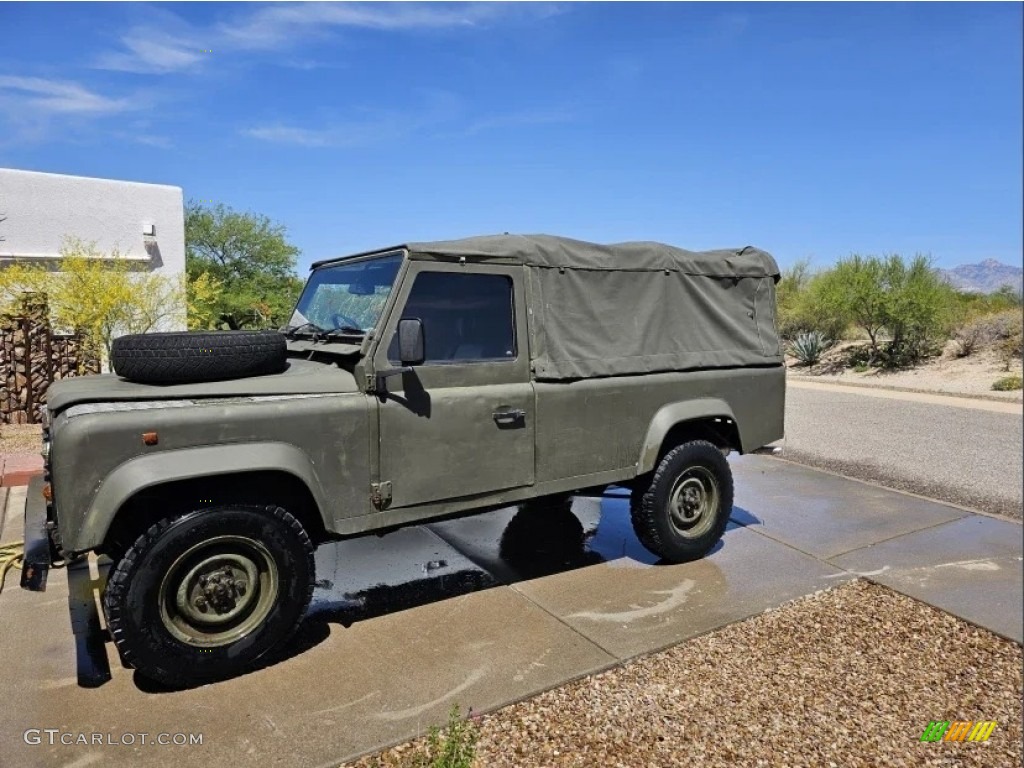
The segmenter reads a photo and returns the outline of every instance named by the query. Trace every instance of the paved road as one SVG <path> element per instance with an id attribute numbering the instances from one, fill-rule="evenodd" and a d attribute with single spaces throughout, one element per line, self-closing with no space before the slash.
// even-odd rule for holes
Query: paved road
<path id="1" fill-rule="evenodd" d="M 1020 518 L 1022 514 L 1022 461 L 1022 408 L 1018 405 L 816 385 L 790 384 L 787 394 L 785 457 L 795 461 L 988 512 Z"/>

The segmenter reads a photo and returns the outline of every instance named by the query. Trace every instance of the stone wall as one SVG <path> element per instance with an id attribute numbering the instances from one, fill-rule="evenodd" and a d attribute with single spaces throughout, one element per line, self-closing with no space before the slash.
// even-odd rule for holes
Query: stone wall
<path id="1" fill-rule="evenodd" d="M 45 300 L 28 298 L 24 303 L 22 313 L 18 315 L 0 314 L 0 422 L 12 424 L 38 423 L 41 419 L 42 408 L 46 401 L 46 392 L 52 381 L 86 373 L 99 373 L 99 360 L 87 353 L 79 335 L 54 334 L 49 325 Z"/>

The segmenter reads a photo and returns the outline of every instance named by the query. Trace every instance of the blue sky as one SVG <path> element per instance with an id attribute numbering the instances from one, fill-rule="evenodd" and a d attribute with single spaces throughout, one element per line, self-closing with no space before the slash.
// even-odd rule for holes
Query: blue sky
<path id="1" fill-rule="evenodd" d="M 0 166 L 180 185 L 188 197 L 264 213 L 285 225 L 302 252 L 301 270 L 312 260 L 399 242 L 498 232 L 544 232 L 606 242 L 651 238 L 693 249 L 752 244 L 772 251 L 784 265 L 806 256 L 822 266 L 847 253 L 929 252 L 941 267 L 991 258 L 1022 263 L 1022 4 L 319 4 L 0 4 Z"/>

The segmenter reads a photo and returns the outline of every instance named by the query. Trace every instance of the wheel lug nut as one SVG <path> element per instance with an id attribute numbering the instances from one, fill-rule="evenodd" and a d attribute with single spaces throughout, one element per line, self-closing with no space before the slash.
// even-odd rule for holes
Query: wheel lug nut
<path id="1" fill-rule="evenodd" d="M 207 609 L 207 601 L 202 596 L 195 598 L 194 604 L 196 608 L 205 613 Z"/>
<path id="2" fill-rule="evenodd" d="M 238 595 L 245 595 L 247 585 L 245 581 L 238 580 L 240 581 L 235 582 L 235 589 Z"/>

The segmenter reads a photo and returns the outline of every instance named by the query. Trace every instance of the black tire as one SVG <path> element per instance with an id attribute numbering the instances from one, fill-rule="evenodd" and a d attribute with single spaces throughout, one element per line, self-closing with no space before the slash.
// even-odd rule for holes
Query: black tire
<path id="1" fill-rule="evenodd" d="M 634 530 L 642 545 L 665 561 L 679 563 L 701 558 L 717 543 L 723 534 L 732 510 L 734 486 L 730 467 L 720 449 L 707 441 L 692 441 L 676 447 L 664 456 L 647 483 L 635 488 L 631 502 L 631 517 Z M 698 510 L 693 499 L 705 493 L 702 507 Z"/>
<path id="2" fill-rule="evenodd" d="M 286 338 L 278 331 L 219 331 L 215 332 L 178 332 L 135 334 L 118 337 L 113 342 L 111 352 L 111 364 L 114 371 L 124 378 L 141 383 L 168 384 L 213 381 L 278 373 L 284 370 L 287 364 Z"/>
<path id="3" fill-rule="evenodd" d="M 108 628 L 123 661 L 147 678 L 171 687 L 188 687 L 244 673 L 287 640 L 299 626 L 311 598 L 315 582 L 314 547 L 304 528 L 293 516 L 280 507 L 237 505 L 205 509 L 162 520 L 140 535 L 110 571 L 103 601 Z M 256 568 L 256 576 L 229 584 L 220 578 L 234 567 L 241 573 L 246 558 Z M 199 617 L 199 603 L 191 598 L 205 585 L 207 590 L 225 588 L 218 594 L 204 593 L 210 600 Z M 189 610 L 200 619 L 189 619 Z"/>

